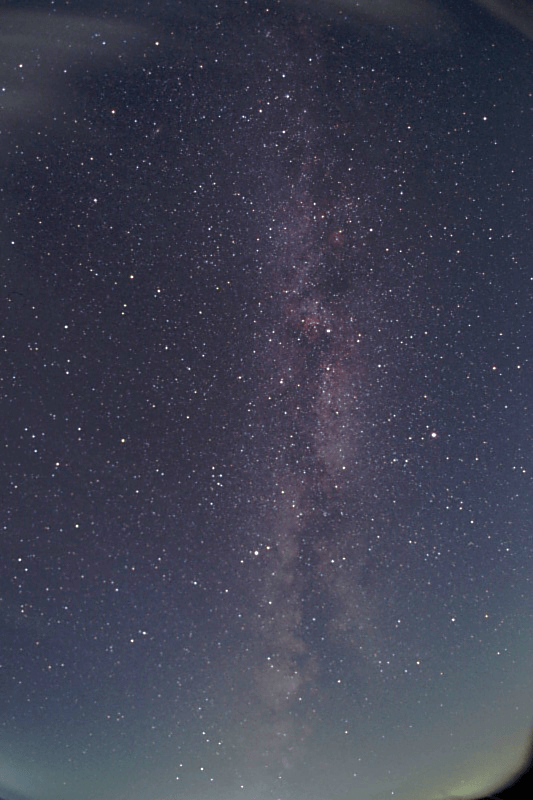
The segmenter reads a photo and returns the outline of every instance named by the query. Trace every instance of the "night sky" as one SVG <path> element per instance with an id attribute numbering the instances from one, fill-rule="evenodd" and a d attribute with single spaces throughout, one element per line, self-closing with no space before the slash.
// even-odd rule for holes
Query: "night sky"
<path id="1" fill-rule="evenodd" d="M 497 2 L 220 0 L 17 2 L 0 11 L 0 421 L 3 459 L 0 474 L 0 792 L 6 800 L 429 800 L 494 793 L 519 763 L 533 723 L 533 498 L 531 478 L 531 338 L 533 21 L 525 4 Z"/>

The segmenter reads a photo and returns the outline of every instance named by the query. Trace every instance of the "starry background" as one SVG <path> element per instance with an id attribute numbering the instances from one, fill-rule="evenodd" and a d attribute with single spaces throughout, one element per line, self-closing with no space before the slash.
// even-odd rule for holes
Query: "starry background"
<path id="1" fill-rule="evenodd" d="M 0 790 L 7 800 L 239 800 L 361 800 L 433 798 L 493 790 L 521 756 L 532 721 L 531 450 L 531 177 L 532 23 L 526 7 L 515 3 L 177 2 L 7 2 L 1 12 L 1 334 Z"/>

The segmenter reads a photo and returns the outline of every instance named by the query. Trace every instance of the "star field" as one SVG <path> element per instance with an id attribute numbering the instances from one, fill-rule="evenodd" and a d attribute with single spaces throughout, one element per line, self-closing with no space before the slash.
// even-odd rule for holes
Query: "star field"
<path id="1" fill-rule="evenodd" d="M 2 432 L 0 602 L 0 794 L 8 800 L 361 800 L 476 797 L 498 790 L 518 768 L 531 731 L 531 332 L 530 207 L 532 31 L 525 11 L 498 4 L 330 2 L 84 3 L 7 3 L 2 13 L 0 238 L 2 295 L 0 402 Z"/>

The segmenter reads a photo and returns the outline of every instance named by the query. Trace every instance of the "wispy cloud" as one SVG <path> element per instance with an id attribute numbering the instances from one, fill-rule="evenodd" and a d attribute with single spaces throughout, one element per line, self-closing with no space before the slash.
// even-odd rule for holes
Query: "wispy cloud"
<path id="1" fill-rule="evenodd" d="M 0 67 L 0 111 L 4 122 L 29 121 L 35 114 L 53 111 L 68 84 L 73 71 L 101 67 L 122 57 L 141 47 L 146 37 L 146 29 L 129 22 L 111 20 L 107 21 L 84 15 L 54 14 L 38 11 L 9 11 L 1 14 L 0 35 L 0 49 L 2 53 L 2 63 Z"/>

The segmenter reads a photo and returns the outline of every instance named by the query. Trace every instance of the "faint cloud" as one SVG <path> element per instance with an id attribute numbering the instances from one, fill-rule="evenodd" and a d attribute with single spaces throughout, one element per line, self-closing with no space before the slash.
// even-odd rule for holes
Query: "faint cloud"
<path id="1" fill-rule="evenodd" d="M 397 29 L 400 34 L 417 37 L 442 39 L 443 33 L 455 28 L 455 21 L 453 16 L 436 0 L 307 0 L 306 6 L 314 9 L 318 6 L 324 10 L 343 12 L 354 18 L 370 24 L 375 24 Z"/>
<path id="2" fill-rule="evenodd" d="M 307 7 L 320 7 L 325 10 L 341 11 L 363 21 L 397 29 L 399 33 L 411 36 L 431 38 L 434 32 L 440 37 L 457 30 L 457 18 L 437 0 L 306 0 Z M 529 39 L 533 39 L 533 7 L 530 0 L 474 0 L 485 10 L 512 26 Z M 294 0 L 297 5 L 302 3 Z"/>
<path id="3" fill-rule="evenodd" d="M 529 39 L 533 39 L 533 7 L 528 0 L 514 0 L 510 3 L 509 0 L 477 0 L 478 3 L 488 11 L 506 22 L 512 26 Z"/>
<path id="4" fill-rule="evenodd" d="M 395 0 L 336 0 L 336 4 L 353 13 L 358 13 L 381 22 L 390 24 L 404 22 L 420 24 L 432 24 L 442 16 L 443 11 L 436 3 L 429 0 L 403 0 L 399 2 Z"/>
<path id="5" fill-rule="evenodd" d="M 145 40 L 146 32 L 143 28 L 129 22 L 107 21 L 94 17 L 31 11 L 10 11 L 2 13 L 0 20 L 0 50 L 2 54 L 2 62 L 0 66 L 0 110 L 4 123 L 20 121 L 26 122 L 37 113 L 52 111 L 69 81 L 72 72 L 78 69 L 100 67 L 105 63 L 115 61 L 125 54 L 137 49 Z"/>

